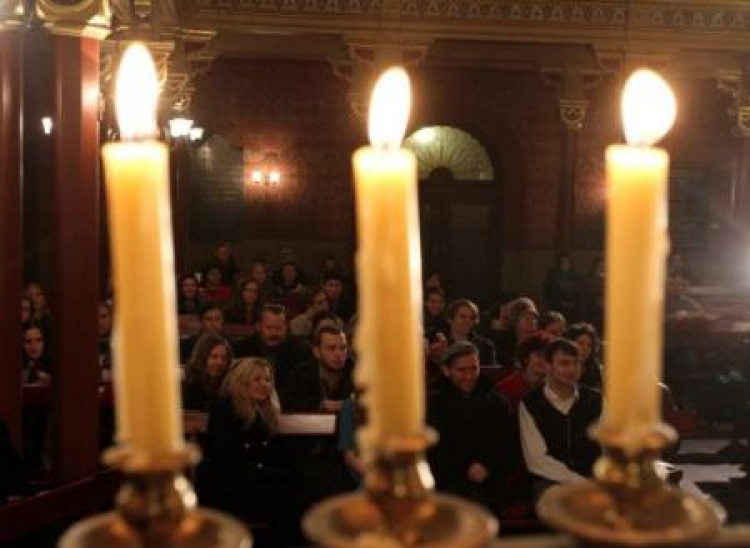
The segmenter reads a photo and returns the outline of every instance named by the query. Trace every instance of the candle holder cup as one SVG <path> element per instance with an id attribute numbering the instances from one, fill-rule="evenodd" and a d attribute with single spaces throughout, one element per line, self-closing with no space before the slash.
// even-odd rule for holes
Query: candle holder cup
<path id="1" fill-rule="evenodd" d="M 219 512 L 195 507 L 197 499 L 193 488 L 182 472 L 189 466 L 199 462 L 199 452 L 195 446 L 189 445 L 184 450 L 157 457 L 136 453 L 126 448 L 114 448 L 105 452 L 104 462 L 123 471 L 124 479 L 116 497 L 116 507 L 114 511 L 85 519 L 71 527 L 60 540 L 59 548 L 205 548 L 209 547 L 248 548 L 252 547 L 252 538 L 247 530 L 240 522 Z"/>
<path id="2" fill-rule="evenodd" d="M 604 447 L 604 454 L 596 463 L 594 469 L 595 481 L 551 488 L 544 493 L 537 506 L 538 515 L 545 522 L 556 529 L 573 536 L 584 544 L 594 544 L 598 546 L 699 546 L 718 534 L 724 515 L 723 509 L 719 506 L 667 485 L 657 472 L 656 464 L 661 451 L 677 439 L 673 428 L 659 423 L 641 441 L 637 449 L 629 448 L 619 433 L 600 425 L 594 429 L 592 435 Z"/>
<path id="3" fill-rule="evenodd" d="M 327 548 L 342 548 L 360 545 L 480 548 L 497 533 L 497 521 L 488 513 L 476 505 L 453 496 L 437 494 L 432 491 L 433 480 L 424 456 L 425 450 L 437 439 L 434 431 L 428 429 L 416 435 L 391 438 L 375 451 L 367 467 L 364 480 L 364 490 L 332 498 L 315 506 L 303 519 L 303 528 L 309 539 L 319 546 Z"/>

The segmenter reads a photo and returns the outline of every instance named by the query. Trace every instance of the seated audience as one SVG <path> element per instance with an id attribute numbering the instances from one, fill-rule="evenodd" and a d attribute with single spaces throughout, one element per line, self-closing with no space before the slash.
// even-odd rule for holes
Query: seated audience
<path id="1" fill-rule="evenodd" d="M 200 317 L 200 330 L 195 334 L 187 338 L 180 341 L 180 363 L 187 363 L 199 338 L 206 333 L 211 333 L 222 334 L 224 327 L 224 313 L 220 306 L 209 303 L 201 310 Z"/>
<path id="2" fill-rule="evenodd" d="M 346 323 L 350 320 L 354 310 L 352 305 L 345 291 L 345 281 L 342 274 L 335 272 L 328 272 L 325 276 L 322 286 L 329 303 L 329 309 Z"/>
<path id="3" fill-rule="evenodd" d="M 31 299 L 24 295 L 22 295 L 20 305 L 20 314 L 21 326 L 24 328 L 28 326 L 32 320 L 32 306 Z"/>
<path id="4" fill-rule="evenodd" d="M 479 309 L 470 299 L 457 299 L 450 303 L 446 311 L 447 320 L 449 327 L 449 332 L 445 334 L 449 345 L 451 345 L 457 342 L 468 341 L 478 348 L 480 361 L 481 365 L 493 365 L 497 363 L 495 353 L 495 348 L 492 342 L 488 340 L 476 333 L 475 329 L 479 321 Z"/>
<path id="5" fill-rule="evenodd" d="M 601 391 L 603 386 L 603 367 L 599 357 L 600 347 L 600 341 L 596 330 L 592 324 L 581 322 L 570 326 L 566 335 L 566 338 L 575 342 L 579 350 L 579 355 L 583 369 L 579 383 Z"/>
<path id="6" fill-rule="evenodd" d="M 211 405 L 217 398 L 220 387 L 229 365 L 233 360 L 232 348 L 226 339 L 218 333 L 208 332 L 200 336 L 195 346 L 186 368 L 185 380 L 183 384 L 182 397 L 183 408 L 191 410 L 209 411 Z"/>
<path id="7" fill-rule="evenodd" d="M 598 420 L 602 409 L 602 400 L 600 392 L 578 383 L 582 370 L 578 349 L 575 343 L 566 339 L 558 339 L 548 344 L 544 352 L 550 368 L 546 384 L 531 391 L 519 405 L 519 417 L 522 449 L 527 468 L 532 475 L 532 494 L 536 500 L 551 485 L 582 481 L 592 476 L 594 463 L 601 454 L 601 448 L 587 436 L 589 427 Z"/>
<path id="8" fill-rule="evenodd" d="M 333 273 L 338 275 L 343 278 L 345 273 L 344 267 L 339 263 L 333 254 L 327 254 L 321 262 L 319 270 L 318 282 L 322 285 L 328 273 Z"/>
<path id="9" fill-rule="evenodd" d="M 564 316 L 560 312 L 553 310 L 549 310 L 542 315 L 538 322 L 538 334 L 549 341 L 562 337 L 567 329 L 567 322 Z"/>
<path id="10" fill-rule="evenodd" d="M 199 281 L 192 275 L 182 275 L 178 282 L 177 305 L 179 315 L 193 315 L 198 316 L 204 304 L 199 292 Z"/>
<path id="11" fill-rule="evenodd" d="M 424 287 L 425 293 L 431 289 L 441 289 L 445 294 L 445 289 L 442 282 L 442 278 L 441 274 L 433 270 L 424 277 Z"/>
<path id="12" fill-rule="evenodd" d="M 218 507 L 248 521 L 264 521 L 277 534 L 284 534 L 297 529 L 303 507 L 298 484 L 290 474 L 290 466 L 279 443 L 278 430 L 280 407 L 277 393 L 274 386 L 273 367 L 265 360 L 258 358 L 244 358 L 237 361 L 228 372 L 219 392 L 220 398 L 212 406 L 209 416 L 206 445 L 206 461 L 199 473 L 201 489 L 206 504 Z"/>
<path id="13" fill-rule="evenodd" d="M 233 256 L 230 244 L 226 242 L 221 242 L 216 248 L 208 265 L 209 268 L 217 267 L 221 274 L 221 284 L 228 287 L 233 287 L 235 283 L 235 277 L 241 271 Z"/>
<path id="14" fill-rule="evenodd" d="M 273 295 L 273 285 L 270 280 L 269 277 L 268 265 L 264 259 L 256 258 L 252 264 L 250 272 L 251 279 L 257 283 L 259 288 L 259 299 L 265 303 Z"/>
<path id="15" fill-rule="evenodd" d="M 309 294 L 309 304 L 306 310 L 292 319 L 289 326 L 291 335 L 300 339 L 308 339 L 313 333 L 313 320 L 317 315 L 329 312 L 330 308 L 326 295 L 322 288 L 315 288 Z"/>
<path id="16" fill-rule="evenodd" d="M 257 282 L 252 278 L 241 283 L 238 287 L 239 290 L 234 301 L 233 305 L 228 308 L 225 313 L 225 320 L 227 323 L 240 324 L 245 324 L 255 326 L 264 302 L 260 299 L 260 288 Z"/>
<path id="17" fill-rule="evenodd" d="M 504 488 L 508 474 L 517 461 L 518 451 L 507 404 L 493 389 L 491 381 L 480 375 L 479 350 L 468 341 L 460 341 L 451 346 L 445 354 L 444 378 L 427 397 L 427 422 L 438 431 L 439 437 L 438 443 L 430 450 L 428 457 L 439 490 L 466 497 L 486 506 L 498 515 L 503 506 Z"/>
<path id="18" fill-rule="evenodd" d="M 22 331 L 22 380 L 24 384 L 49 384 L 50 380 L 50 371 L 51 361 L 48 354 L 45 349 L 45 335 L 39 324 L 32 323 Z"/>
<path id="19" fill-rule="evenodd" d="M 539 315 L 537 308 L 533 300 L 527 297 L 520 297 L 508 304 L 508 314 L 509 324 L 508 328 L 498 334 L 495 343 L 498 361 L 501 365 L 510 365 L 514 363 L 517 350 L 519 344 L 537 333 L 537 323 Z"/>
<path id="20" fill-rule="evenodd" d="M 283 305 L 287 311 L 289 318 L 293 318 L 304 310 L 305 288 L 301 281 L 298 268 L 293 262 L 287 262 L 282 265 L 277 283 L 274 288 L 274 295 L 273 300 L 279 304 Z"/>
<path id="21" fill-rule="evenodd" d="M 494 343 L 499 335 L 509 329 L 511 325 L 510 316 L 509 312 L 511 303 L 516 300 L 519 296 L 516 292 L 504 292 L 498 299 L 484 314 L 482 319 L 481 332 Z"/>
<path id="22" fill-rule="evenodd" d="M 544 355 L 547 340 L 540 336 L 535 336 L 520 344 L 517 354 L 517 368 L 510 374 L 499 380 L 495 386 L 498 391 L 505 396 L 513 413 L 517 413 L 518 405 L 529 392 L 535 388 L 541 386 L 544 382 L 548 372 L 548 365 Z"/>
<path id="23" fill-rule="evenodd" d="M 267 360 L 272 364 L 277 385 L 283 386 L 287 376 L 294 366 L 308 359 L 310 355 L 308 349 L 298 342 L 288 337 L 288 330 L 285 310 L 283 306 L 275 304 L 268 304 L 262 309 L 257 331 L 253 336 L 235 345 L 235 354 L 239 357 L 250 356 L 261 357 Z"/>
<path id="24" fill-rule="evenodd" d="M 32 319 L 38 323 L 45 323 L 49 321 L 49 316 L 50 312 L 49 307 L 45 293 L 40 283 L 36 282 L 32 282 L 27 285 L 25 292 L 26 296 L 31 300 L 32 306 Z"/>
<path id="25" fill-rule="evenodd" d="M 100 302 L 98 306 L 98 358 L 99 364 L 102 370 L 102 380 L 111 380 L 112 361 L 111 340 L 112 318 L 112 311 L 109 305 L 105 302 Z"/>
<path id="26" fill-rule="evenodd" d="M 223 283 L 221 271 L 218 267 L 214 266 L 206 269 L 204 273 L 203 289 L 201 295 L 204 302 L 216 304 L 222 306 L 228 303 L 231 297 L 231 288 Z"/>
<path id="27" fill-rule="evenodd" d="M 441 332 L 444 334 L 448 332 L 449 327 L 445 315 L 445 296 L 443 290 L 436 288 L 431 288 L 426 291 L 424 297 L 423 323 L 424 329 L 424 333 L 429 337 L 431 333 Z"/>
<path id="28" fill-rule="evenodd" d="M 281 390 L 282 406 L 285 412 L 325 412 L 336 413 L 340 411 L 344 400 L 348 399 L 354 391 L 353 374 L 353 364 L 347 358 L 347 339 L 342 330 L 331 326 L 322 326 L 314 335 L 313 349 L 314 359 L 298 364 L 288 375 Z"/>

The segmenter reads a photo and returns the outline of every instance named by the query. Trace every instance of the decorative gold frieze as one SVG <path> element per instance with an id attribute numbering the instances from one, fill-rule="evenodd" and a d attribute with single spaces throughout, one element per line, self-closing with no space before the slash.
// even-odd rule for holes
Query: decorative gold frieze
<path id="1" fill-rule="evenodd" d="M 0 30 L 11 28 L 16 28 L 24 25 L 28 17 L 28 11 L 23 0 L 0 0 Z"/>
<path id="2" fill-rule="evenodd" d="M 35 0 L 35 17 L 46 27 L 56 34 L 83 36 L 102 39 L 109 33 L 110 29 L 111 12 L 108 0 Z"/>

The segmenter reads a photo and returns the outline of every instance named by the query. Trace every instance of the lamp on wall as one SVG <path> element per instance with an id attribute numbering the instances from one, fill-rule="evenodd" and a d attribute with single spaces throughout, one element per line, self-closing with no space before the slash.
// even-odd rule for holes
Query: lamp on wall
<path id="1" fill-rule="evenodd" d="M 246 178 L 252 186 L 278 187 L 281 183 L 281 172 L 278 166 L 279 162 L 277 153 L 270 153 L 264 155 L 261 162 L 254 162 L 255 165 L 246 166 L 246 173 L 249 173 L 249 177 Z"/>

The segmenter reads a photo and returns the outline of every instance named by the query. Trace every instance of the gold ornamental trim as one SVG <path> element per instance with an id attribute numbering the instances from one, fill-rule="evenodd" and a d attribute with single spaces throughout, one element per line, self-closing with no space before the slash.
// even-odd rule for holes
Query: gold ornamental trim
<path id="1" fill-rule="evenodd" d="M 110 3 L 106 0 L 84 0 L 76 1 L 36 0 L 35 12 L 38 18 L 50 31 L 56 34 L 78 36 L 100 39 L 104 39 L 110 32 L 111 12 Z"/>

